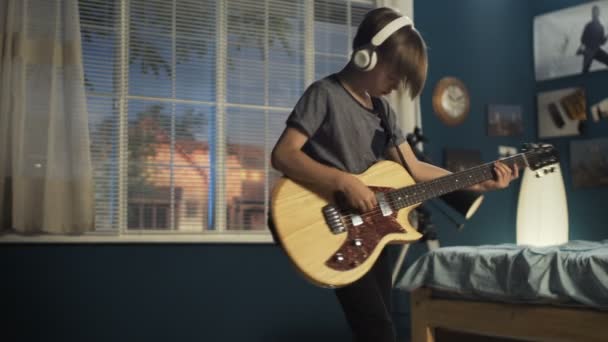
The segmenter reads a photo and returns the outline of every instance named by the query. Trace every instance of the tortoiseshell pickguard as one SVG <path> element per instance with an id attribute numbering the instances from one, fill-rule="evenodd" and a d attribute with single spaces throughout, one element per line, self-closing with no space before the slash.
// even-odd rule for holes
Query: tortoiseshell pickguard
<path id="1" fill-rule="evenodd" d="M 406 233 L 406 231 L 396 220 L 398 212 L 394 210 L 392 214 L 388 216 L 384 216 L 380 213 L 377 215 L 362 216 L 363 222 L 361 225 L 353 226 L 351 221 L 347 222 L 347 237 L 344 243 L 325 263 L 329 268 L 340 271 L 347 271 L 355 268 L 364 262 L 373 252 L 382 238 L 388 234 L 393 233 Z M 387 192 L 393 190 L 392 188 L 376 187 L 369 187 L 375 192 Z M 381 208 L 377 207 L 374 210 L 379 212 Z M 359 247 L 355 242 L 360 241 Z"/>

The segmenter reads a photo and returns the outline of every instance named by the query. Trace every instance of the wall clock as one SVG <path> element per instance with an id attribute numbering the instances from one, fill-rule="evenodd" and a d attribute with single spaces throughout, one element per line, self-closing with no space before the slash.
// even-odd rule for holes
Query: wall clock
<path id="1" fill-rule="evenodd" d="M 456 78 L 452 77 L 443 77 L 437 84 L 434 90 L 432 100 L 434 110 L 438 117 L 447 125 L 454 126 L 462 123 L 468 115 L 470 108 L 470 97 L 467 89 L 463 82 Z"/>

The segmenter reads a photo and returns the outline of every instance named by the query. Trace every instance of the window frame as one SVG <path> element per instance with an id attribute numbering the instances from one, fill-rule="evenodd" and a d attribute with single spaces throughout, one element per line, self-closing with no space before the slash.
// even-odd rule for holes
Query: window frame
<path id="1" fill-rule="evenodd" d="M 216 158 L 214 166 L 216 169 L 214 209 L 214 229 L 197 232 L 182 232 L 169 228 L 165 230 L 129 229 L 127 217 L 129 208 L 127 171 L 118 172 L 118 229 L 99 230 L 76 236 L 60 235 L 47 235 L 25 236 L 17 234 L 4 234 L 0 242 L 17 243 L 149 243 L 273 243 L 273 238 L 268 228 L 259 231 L 245 230 L 228 230 L 226 226 L 226 215 L 229 208 L 220 204 L 225 203 L 225 165 L 226 150 L 224 146 L 226 142 L 225 123 L 228 109 L 237 108 L 264 110 L 267 117 L 269 111 L 291 111 L 291 108 L 283 108 L 270 105 L 266 94 L 263 106 L 229 103 L 226 94 L 227 76 L 226 72 L 227 42 L 227 0 L 217 0 L 216 44 L 216 71 L 215 76 L 216 96 L 215 101 L 184 100 L 132 95 L 128 93 L 129 79 L 129 0 L 116 0 L 119 10 L 116 27 L 118 53 L 116 69 L 120 76 L 118 77 L 115 104 L 118 114 L 118 143 L 119 149 L 118 170 L 127 170 L 127 159 L 128 101 L 133 100 L 149 100 L 168 103 L 173 113 L 176 104 L 183 103 L 197 105 L 208 105 L 215 106 L 215 122 L 216 126 L 215 147 Z M 315 49 L 315 9 L 313 0 L 306 0 L 304 6 L 304 89 L 315 80 L 315 57 L 319 54 Z M 353 3 L 368 3 L 368 1 L 344 0 L 347 5 L 349 47 L 351 38 L 351 7 Z M 176 210 L 174 201 L 170 200 L 167 220 L 172 221 Z M 268 193 L 271 189 L 265 186 L 265 213 L 269 210 Z M 266 176 L 270 171 L 270 162 L 266 159 L 264 169 Z M 370 6 L 378 6 L 377 1 L 369 0 Z M 268 42 L 264 41 L 264 49 L 268 51 Z M 267 69 L 269 61 L 265 59 L 264 63 Z M 140 205 L 143 209 L 144 203 L 133 203 Z M 106 97 L 101 94 L 93 94 L 99 96 Z"/>

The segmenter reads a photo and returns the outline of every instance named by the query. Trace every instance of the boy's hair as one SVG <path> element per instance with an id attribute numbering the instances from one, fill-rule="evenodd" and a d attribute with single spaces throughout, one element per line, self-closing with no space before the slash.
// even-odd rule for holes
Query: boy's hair
<path id="1" fill-rule="evenodd" d="M 420 34 L 412 25 L 403 27 L 395 32 L 382 43 L 376 50 L 378 54 L 379 62 L 388 63 L 398 74 L 403 81 L 402 86 L 408 89 L 411 97 L 413 98 L 420 94 L 426 80 L 428 64 L 426 44 Z M 354 51 L 369 44 L 374 35 L 392 21 L 402 16 L 402 15 L 392 9 L 385 7 L 381 7 L 373 10 L 367 13 L 359 26 L 353 42 L 353 49 Z"/>

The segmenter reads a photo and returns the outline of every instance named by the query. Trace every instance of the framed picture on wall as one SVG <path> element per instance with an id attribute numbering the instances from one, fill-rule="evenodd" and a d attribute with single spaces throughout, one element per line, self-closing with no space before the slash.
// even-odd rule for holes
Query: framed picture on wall
<path id="1" fill-rule="evenodd" d="M 489 136 L 508 136 L 519 135 L 523 133 L 523 128 L 522 111 L 521 106 L 513 105 L 493 105 L 488 105 L 487 112 L 487 132 Z"/>
<path id="2" fill-rule="evenodd" d="M 481 154 L 480 150 L 468 149 L 444 148 L 444 164 L 445 168 L 452 172 L 456 172 L 463 171 L 482 164 Z"/>
<path id="3" fill-rule="evenodd" d="M 606 44 L 606 33 L 608 29 L 608 0 L 595 1 L 534 17 L 534 56 L 536 81 L 538 81 L 589 72 L 608 69 L 608 48 Z"/>
<path id="4" fill-rule="evenodd" d="M 582 127 L 581 122 L 586 119 L 586 102 L 585 93 L 582 88 L 567 88 L 559 90 L 539 93 L 537 100 L 538 128 L 538 138 L 545 138 L 571 136 L 575 136 L 580 135 Z"/>
<path id="5" fill-rule="evenodd" d="M 596 138 L 598 139 L 580 140 L 573 140 L 570 144 L 570 164 L 573 183 L 574 187 L 578 188 L 604 186 L 608 186 L 608 138 Z"/>
<path id="6" fill-rule="evenodd" d="M 600 120 L 601 119 L 608 119 L 608 98 L 606 98 L 601 101 L 591 106 L 591 115 L 594 122 L 596 122 Z"/>

